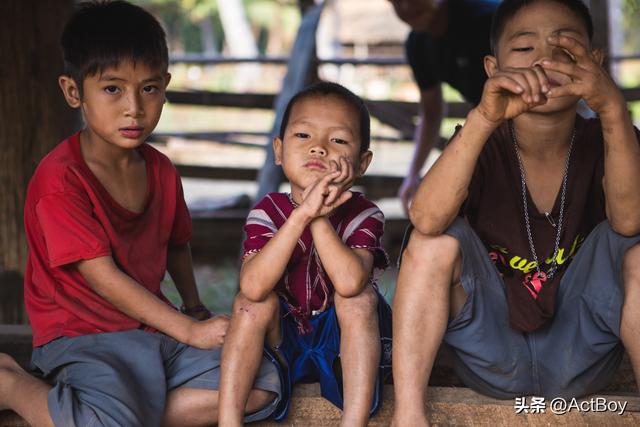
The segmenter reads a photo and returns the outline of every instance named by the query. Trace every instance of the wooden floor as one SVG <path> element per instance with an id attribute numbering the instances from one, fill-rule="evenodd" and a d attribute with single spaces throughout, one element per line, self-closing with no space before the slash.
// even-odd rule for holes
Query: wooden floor
<path id="1" fill-rule="evenodd" d="M 545 413 L 516 413 L 515 400 L 497 400 L 481 395 L 463 386 L 448 367 L 440 365 L 435 368 L 426 398 L 427 409 L 433 425 L 448 426 L 581 426 L 640 426 L 640 402 L 628 358 L 625 358 L 611 385 L 599 396 L 593 396 L 576 402 L 572 410 L 563 415 L 557 415 L 551 412 L 550 402 L 546 402 Z M 283 423 L 267 422 L 252 424 L 258 426 L 333 426 L 339 423 L 340 411 L 320 396 L 319 384 L 304 384 L 296 386 L 289 416 Z M 27 325 L 0 325 L 0 352 L 8 352 L 24 366 L 28 364 L 31 351 L 31 331 Z M 371 419 L 369 426 L 389 426 L 393 410 L 393 388 L 389 384 L 385 389 L 383 406 L 377 415 Z M 628 402 L 624 414 L 620 415 L 615 412 L 579 412 L 577 406 L 588 408 L 592 399 L 596 403 L 622 401 Z M 0 411 L 0 427 L 25 427 L 29 426 L 19 416 L 9 411 Z M 531 405 L 531 400 L 527 398 L 526 404 Z"/>
<path id="2" fill-rule="evenodd" d="M 433 426 L 486 426 L 497 427 L 530 426 L 534 427 L 543 426 L 636 426 L 640 425 L 640 397 L 625 395 L 610 395 L 594 396 L 579 401 L 588 403 L 593 399 L 604 399 L 608 402 L 619 401 L 627 401 L 626 409 L 623 415 L 613 412 L 581 412 L 574 410 L 563 415 L 553 414 L 548 406 L 544 413 L 516 413 L 513 400 L 502 401 L 485 397 L 466 388 L 442 387 L 429 387 L 426 406 Z M 337 426 L 340 418 L 340 411 L 319 395 L 319 384 L 304 384 L 296 387 L 290 413 L 288 419 L 281 423 L 272 422 L 260 422 L 251 425 L 266 427 L 287 426 Z M 392 386 L 386 386 L 384 403 L 378 414 L 370 420 L 369 426 L 389 426 L 393 409 L 393 393 Z M 0 427 L 29 427 L 23 420 L 11 412 L 3 411 L 0 415 Z"/>

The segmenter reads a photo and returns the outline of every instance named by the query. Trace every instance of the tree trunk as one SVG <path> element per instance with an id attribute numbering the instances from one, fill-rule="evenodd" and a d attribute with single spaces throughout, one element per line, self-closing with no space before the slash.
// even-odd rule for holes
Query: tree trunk
<path id="1" fill-rule="evenodd" d="M 225 42 L 230 56 L 247 58 L 248 57 L 258 57 L 258 49 L 245 12 L 244 6 L 241 0 L 218 0 L 217 3 L 225 37 Z M 235 66 L 234 90 L 240 92 L 245 91 L 251 87 L 253 83 L 261 78 L 260 71 L 260 66 L 256 64 L 240 64 Z"/>
<path id="2" fill-rule="evenodd" d="M 70 133 L 78 122 L 77 115 L 66 105 L 57 84 L 57 78 L 63 69 L 59 39 L 64 24 L 73 6 L 73 0 L 5 0 L 0 3 L 0 115 L 0 208 L 0 320 L 5 323 L 22 321 L 22 289 L 20 281 L 15 280 L 16 275 L 21 275 L 24 271 L 27 251 L 23 223 L 23 210 L 27 185 L 39 160 L 58 142 Z"/>

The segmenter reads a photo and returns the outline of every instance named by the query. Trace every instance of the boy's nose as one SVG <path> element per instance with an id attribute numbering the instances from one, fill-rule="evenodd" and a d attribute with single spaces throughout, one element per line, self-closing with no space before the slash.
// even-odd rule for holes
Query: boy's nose
<path id="1" fill-rule="evenodd" d="M 319 156 L 324 156 L 328 153 L 327 152 L 326 148 L 320 145 L 315 145 L 310 148 L 310 154 L 321 155 Z"/>
<path id="2" fill-rule="evenodd" d="M 127 116 L 138 117 L 144 114 L 144 111 L 142 103 L 141 97 L 135 94 L 131 94 L 130 96 L 126 97 L 127 106 L 126 113 Z"/>
<path id="3" fill-rule="evenodd" d="M 540 65 L 545 60 L 549 60 L 568 63 L 571 62 L 575 62 L 574 58 L 564 49 L 553 45 L 547 44 L 541 57 L 536 60 L 533 65 Z"/>

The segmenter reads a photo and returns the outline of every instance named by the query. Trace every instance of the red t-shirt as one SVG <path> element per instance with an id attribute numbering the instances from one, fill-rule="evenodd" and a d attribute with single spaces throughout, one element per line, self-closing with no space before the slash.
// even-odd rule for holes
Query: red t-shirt
<path id="1" fill-rule="evenodd" d="M 78 132 L 61 143 L 41 161 L 28 187 L 25 208 L 25 226 L 29 250 L 25 278 L 25 303 L 33 331 L 33 346 L 40 346 L 60 336 L 79 336 L 88 334 L 146 328 L 140 322 L 127 316 L 93 291 L 74 265 L 77 261 L 110 255 L 121 270 L 158 297 L 170 304 L 160 291 L 160 284 L 166 269 L 167 247 L 187 243 L 191 237 L 191 221 L 184 199 L 179 175 L 168 158 L 147 144 L 138 148 L 146 163 L 147 177 L 147 193 L 144 212 L 136 214 L 120 206 L 109 194 L 82 159 Z"/>

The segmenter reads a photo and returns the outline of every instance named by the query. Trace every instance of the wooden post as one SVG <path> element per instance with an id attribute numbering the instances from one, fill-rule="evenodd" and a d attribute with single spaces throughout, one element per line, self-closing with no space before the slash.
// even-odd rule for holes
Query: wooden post
<path id="1" fill-rule="evenodd" d="M 21 279 L 15 279 L 23 274 L 27 254 L 23 223 L 23 210 L 27 185 L 38 162 L 53 146 L 70 133 L 78 122 L 77 116 L 65 103 L 57 83 L 57 78 L 63 69 L 59 39 L 64 24 L 73 6 L 74 0 L 5 0 L 0 3 L 0 64 L 0 125 L 0 300 L 4 301 L 0 309 L 0 322 L 23 322 Z"/>

